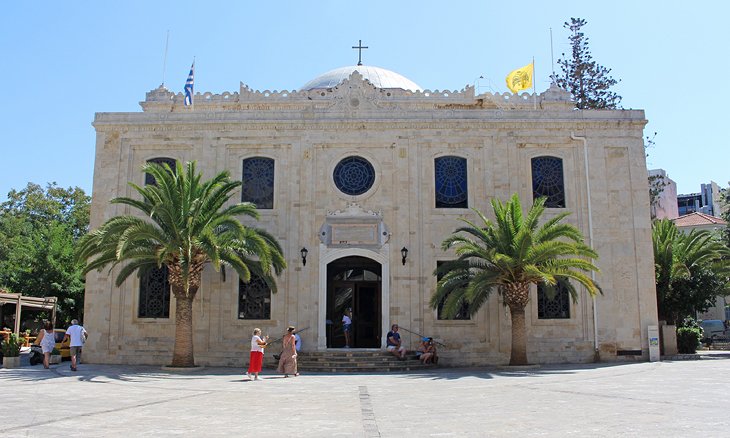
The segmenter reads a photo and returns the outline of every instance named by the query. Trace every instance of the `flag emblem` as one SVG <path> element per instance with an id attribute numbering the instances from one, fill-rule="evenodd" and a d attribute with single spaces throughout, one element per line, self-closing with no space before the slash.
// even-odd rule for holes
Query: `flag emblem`
<path id="1" fill-rule="evenodd" d="M 506 78 L 507 87 L 514 93 L 516 93 L 522 90 L 532 87 L 533 83 L 534 64 L 530 62 L 530 64 L 515 70 L 508 74 Z"/>
<path id="2" fill-rule="evenodd" d="M 193 104 L 194 82 L 194 62 L 193 62 L 188 76 L 185 84 L 184 91 L 185 96 L 184 105 L 189 106 Z"/>

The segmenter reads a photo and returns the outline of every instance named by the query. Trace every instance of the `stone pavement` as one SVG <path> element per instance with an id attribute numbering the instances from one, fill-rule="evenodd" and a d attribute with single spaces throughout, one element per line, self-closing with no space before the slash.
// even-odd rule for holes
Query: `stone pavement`
<path id="1" fill-rule="evenodd" d="M 165 372 L 156 367 L 95 365 L 83 364 L 73 373 L 66 362 L 47 371 L 40 366 L 0 370 L 0 388 L 3 410 L 0 420 L 0 437 L 52 436 L 127 437 L 153 436 L 350 437 L 447 437 L 572 436 L 711 437 L 730 436 L 730 353 L 705 354 L 702 360 L 612 364 L 560 365 L 518 369 L 439 369 L 399 374 L 367 374 L 347 375 L 315 374 L 286 379 L 267 370 L 260 381 L 248 381 L 239 369 L 209 368 L 188 375 Z"/>

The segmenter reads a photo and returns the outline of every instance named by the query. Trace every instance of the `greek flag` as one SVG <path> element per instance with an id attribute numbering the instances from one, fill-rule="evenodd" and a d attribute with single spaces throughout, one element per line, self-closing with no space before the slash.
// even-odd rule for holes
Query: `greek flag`
<path id="1" fill-rule="evenodd" d="M 184 105 L 189 106 L 193 104 L 194 82 L 194 62 L 193 62 L 184 88 L 184 92 L 185 96 Z"/>

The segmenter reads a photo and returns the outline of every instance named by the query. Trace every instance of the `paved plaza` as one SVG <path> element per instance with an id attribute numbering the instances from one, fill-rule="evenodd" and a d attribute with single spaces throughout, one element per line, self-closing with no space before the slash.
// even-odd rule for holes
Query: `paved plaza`
<path id="1" fill-rule="evenodd" d="M 40 366 L 0 370 L 0 387 L 3 409 L 0 437 L 44 436 L 127 437 L 153 436 L 350 437 L 576 436 L 707 437 L 730 436 L 730 353 L 705 354 L 702 360 L 637 363 L 544 366 L 534 368 L 441 369 L 399 374 L 366 374 L 348 375 L 314 374 L 285 378 L 267 370 L 259 381 L 250 381 L 235 368 L 209 368 L 190 374 L 168 373 L 157 367 L 139 366 L 81 365 L 78 372 L 71 372 L 67 361 L 47 371 Z"/>

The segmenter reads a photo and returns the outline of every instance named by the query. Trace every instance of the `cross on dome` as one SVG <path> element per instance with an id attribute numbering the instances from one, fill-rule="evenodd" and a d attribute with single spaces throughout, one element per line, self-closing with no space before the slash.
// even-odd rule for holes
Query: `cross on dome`
<path id="1" fill-rule="evenodd" d="M 362 49 L 367 49 L 370 47 L 366 46 L 362 46 L 362 40 L 359 40 L 359 42 L 358 46 L 352 46 L 353 49 L 358 49 L 358 66 L 362 65 L 361 57 Z"/>

